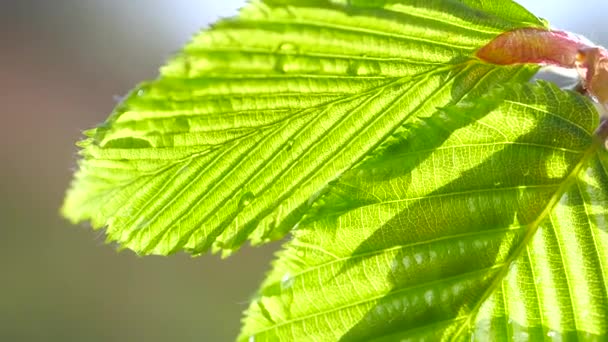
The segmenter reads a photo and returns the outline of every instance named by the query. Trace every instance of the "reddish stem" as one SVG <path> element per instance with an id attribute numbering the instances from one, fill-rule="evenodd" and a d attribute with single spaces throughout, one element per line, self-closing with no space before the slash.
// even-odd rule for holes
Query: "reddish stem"
<path id="1" fill-rule="evenodd" d="M 587 93 L 597 99 L 599 103 L 608 109 L 608 51 L 601 47 L 591 45 L 582 39 L 567 32 L 534 28 L 523 28 L 503 33 L 476 52 L 477 57 L 486 62 L 495 64 L 504 65 L 527 63 L 545 65 L 554 65 L 566 68 L 577 69 L 581 77 L 583 87 Z"/>

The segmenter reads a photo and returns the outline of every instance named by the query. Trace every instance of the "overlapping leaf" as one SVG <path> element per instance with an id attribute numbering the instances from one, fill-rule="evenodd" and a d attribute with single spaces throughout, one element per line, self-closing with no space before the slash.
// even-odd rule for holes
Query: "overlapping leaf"
<path id="1" fill-rule="evenodd" d="M 294 240 L 288 243 L 248 311 L 240 340 L 263 341 L 428 341 L 455 340 L 459 341 L 602 340 L 608 337 L 608 157 L 601 141 L 592 135 L 598 124 L 598 114 L 590 102 L 581 96 L 543 83 L 539 85 L 511 85 L 495 90 L 485 97 L 442 110 L 411 124 L 399 142 L 341 176 L 317 202 L 309 216 L 294 233 Z"/>
<path id="2" fill-rule="evenodd" d="M 353 166 L 390 137 L 401 126 L 416 117 L 429 115 L 438 107 L 454 103 L 474 89 L 513 79 L 526 79 L 533 67 L 497 68 L 474 61 L 473 52 L 504 31 L 518 27 L 544 25 L 537 18 L 510 1 L 419 1 L 257 0 L 246 6 L 238 18 L 223 20 L 194 38 L 181 54 L 162 69 L 160 77 L 135 89 L 102 126 L 88 132 L 89 138 L 81 143 L 83 158 L 62 212 L 73 221 L 90 220 L 95 228 L 106 227 L 108 238 L 140 253 L 165 254 L 185 249 L 197 254 L 214 246 L 228 250 L 236 249 L 248 238 L 257 243 L 282 236 L 296 224 L 325 185 Z"/>

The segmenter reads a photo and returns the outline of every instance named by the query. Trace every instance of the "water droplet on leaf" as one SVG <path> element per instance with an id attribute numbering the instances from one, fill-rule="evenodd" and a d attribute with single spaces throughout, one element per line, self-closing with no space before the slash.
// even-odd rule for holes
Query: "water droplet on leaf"
<path id="1" fill-rule="evenodd" d="M 432 308 L 435 297 L 435 296 L 432 290 L 427 290 L 424 295 L 426 303 L 427 303 L 430 308 L 431 306 Z"/>
<path id="2" fill-rule="evenodd" d="M 178 176 L 180 174 L 186 173 L 185 172 L 189 171 L 189 166 L 187 165 L 185 165 L 181 167 L 177 172 Z"/>
<path id="3" fill-rule="evenodd" d="M 347 73 L 352 76 L 373 76 L 381 74 L 381 69 L 380 65 L 377 61 L 363 60 L 351 60 L 348 68 Z"/>
<path id="4" fill-rule="evenodd" d="M 417 264 L 421 264 L 424 260 L 424 258 L 422 254 L 423 253 L 416 253 L 414 256 L 415 259 Z"/>
<path id="5" fill-rule="evenodd" d="M 151 221 L 146 219 L 142 219 L 144 220 L 140 220 L 136 226 L 135 230 L 141 230 L 147 228 L 151 223 Z"/>
<path id="6" fill-rule="evenodd" d="M 390 268 L 391 268 L 391 272 L 396 273 L 398 270 L 400 265 L 398 261 L 397 260 L 393 260 L 391 263 Z"/>
<path id="7" fill-rule="evenodd" d="M 293 53 L 297 52 L 298 49 L 296 45 L 291 43 L 281 43 L 278 48 L 278 51 L 284 53 Z"/>
<path id="8" fill-rule="evenodd" d="M 375 310 L 377 315 L 380 316 L 385 316 L 386 314 L 386 310 L 382 305 L 378 305 Z"/>
<path id="9" fill-rule="evenodd" d="M 291 139 L 286 142 L 286 146 L 285 149 L 287 150 L 291 150 L 293 146 L 295 143 L 295 141 Z"/>
<path id="10" fill-rule="evenodd" d="M 247 206 L 252 202 L 255 197 L 253 193 L 250 191 L 246 191 L 241 197 L 239 201 L 239 207 L 243 207 Z"/>
<path id="11" fill-rule="evenodd" d="M 406 269 L 410 267 L 411 263 L 411 261 L 409 256 L 405 256 L 402 261 L 403 265 Z"/>
<path id="12" fill-rule="evenodd" d="M 290 273 L 286 273 L 281 279 L 281 287 L 283 290 L 288 289 L 293 286 L 294 279 L 292 278 Z"/>
<path id="13" fill-rule="evenodd" d="M 295 56 L 299 53 L 298 48 L 295 44 L 289 43 L 281 43 L 278 47 L 276 51 L 278 55 L 275 66 L 275 71 L 282 73 L 287 73 L 295 69 L 297 70 L 297 66 L 294 62 Z"/>

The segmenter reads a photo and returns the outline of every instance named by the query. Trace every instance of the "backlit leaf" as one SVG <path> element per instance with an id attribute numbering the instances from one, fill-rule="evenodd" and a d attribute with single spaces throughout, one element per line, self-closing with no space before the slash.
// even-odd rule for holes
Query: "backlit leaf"
<path id="1" fill-rule="evenodd" d="M 184 249 L 196 254 L 214 247 L 230 252 L 249 239 L 255 244 L 284 236 L 301 218 L 328 183 L 359 162 L 380 145 L 387 144 L 408 122 L 433 113 L 437 108 L 453 104 L 472 92 L 482 93 L 496 84 L 512 80 L 527 80 L 536 69 L 531 66 L 495 67 L 476 60 L 474 52 L 503 32 L 520 27 L 545 27 L 536 17 L 510 1 L 421 1 L 257 0 L 247 5 L 237 18 L 222 20 L 196 36 L 183 51 L 163 68 L 158 79 L 144 83 L 131 92 L 103 125 L 87 132 L 88 138 L 80 143 L 82 159 L 62 211 L 73 222 L 89 220 L 95 228 L 106 228 L 108 239 L 142 254 L 167 254 Z"/>
<path id="2" fill-rule="evenodd" d="M 598 114 L 588 99 L 544 83 L 532 85 L 509 85 L 495 90 L 486 96 L 458 104 L 411 123 L 400 141 L 341 176 L 329 186 L 327 193 L 319 199 L 278 258 L 246 316 L 240 340 L 271 341 L 283 340 L 304 341 L 453 341 L 604 340 L 608 335 L 608 157 L 601 140 L 592 134 L 598 125 Z"/>

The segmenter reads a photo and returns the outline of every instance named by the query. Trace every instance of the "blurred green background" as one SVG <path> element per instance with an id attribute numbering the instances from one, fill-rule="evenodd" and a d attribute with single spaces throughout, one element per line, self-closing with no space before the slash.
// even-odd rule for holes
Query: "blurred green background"
<path id="1" fill-rule="evenodd" d="M 76 151 L 74 144 L 81 136 L 81 131 L 102 122 L 120 97 L 139 81 L 155 77 L 157 68 L 198 30 L 221 16 L 232 16 L 243 2 L 238 0 L 209 1 L 203 0 L 0 0 L 0 219 L 0 341 L 231 341 L 237 336 L 241 314 L 265 273 L 277 244 L 263 248 L 246 248 L 227 260 L 220 260 L 216 255 L 193 258 L 183 255 L 141 258 L 128 251 L 117 253 L 114 247 L 105 245 L 103 233 L 91 231 L 86 225 L 74 227 L 59 217 L 58 210 L 75 165 Z M 537 14 L 548 18 L 555 26 L 584 34 L 594 41 L 608 45 L 608 27 L 605 23 L 608 10 L 607 1 L 530 1 L 522 1 Z"/>

